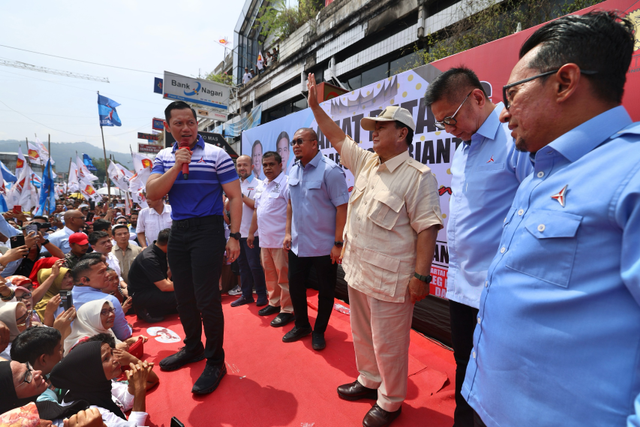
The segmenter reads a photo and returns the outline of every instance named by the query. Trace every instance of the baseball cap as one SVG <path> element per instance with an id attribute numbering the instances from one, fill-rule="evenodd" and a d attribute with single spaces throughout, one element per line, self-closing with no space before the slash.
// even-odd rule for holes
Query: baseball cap
<path id="1" fill-rule="evenodd" d="M 78 233 L 74 233 L 69 236 L 69 244 L 75 244 L 84 245 L 89 243 L 88 238 L 86 234 L 81 232 L 76 232 Z"/>
<path id="2" fill-rule="evenodd" d="M 83 209 L 87 208 L 85 209 L 89 209 L 89 205 L 87 204 L 82 204 L 78 206 L 79 211 L 80 210 Z"/>
<path id="3" fill-rule="evenodd" d="M 415 131 L 415 124 L 411 114 L 407 109 L 395 106 L 388 106 L 376 117 L 369 117 L 361 119 L 361 127 L 366 130 L 371 131 L 375 131 L 375 122 L 382 122 L 397 121 L 402 123 Z"/>

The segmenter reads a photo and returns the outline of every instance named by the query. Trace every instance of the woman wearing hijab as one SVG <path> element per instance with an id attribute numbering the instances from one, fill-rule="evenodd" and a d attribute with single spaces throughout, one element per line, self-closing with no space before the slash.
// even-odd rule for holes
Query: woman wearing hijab
<path id="1" fill-rule="evenodd" d="M 111 380 L 119 376 L 122 370 L 114 353 L 114 348 L 108 344 L 97 341 L 81 342 L 52 370 L 50 378 L 53 385 L 59 388 L 68 390 L 63 400 L 63 404 L 70 404 L 78 400 L 85 400 L 93 407 L 97 408 L 102 415 L 103 421 L 108 427 L 129 427 L 145 425 L 148 415 L 146 411 L 146 382 L 153 365 L 146 362 L 141 362 L 136 365 L 132 364 L 127 374 L 129 383 L 128 387 L 129 391 L 134 397 L 133 408 L 128 421 L 121 408 L 112 398 L 111 389 L 112 385 Z"/>
<path id="2" fill-rule="evenodd" d="M 32 292 L 28 289 L 19 285 L 14 291 L 14 296 L 16 302 L 22 302 L 30 313 L 31 321 L 31 325 L 37 325 L 41 324 L 41 320 L 37 314 L 33 309 L 33 296 Z"/>
<path id="3" fill-rule="evenodd" d="M 37 397 L 48 387 L 40 371 L 34 371 L 29 365 L 15 361 L 0 361 L 0 392 L 2 397 L 0 400 L 0 413 L 6 412 L 17 407 L 25 405 L 30 402 L 35 401 Z"/>
<path id="4" fill-rule="evenodd" d="M 73 289 L 74 283 L 69 269 L 62 267 L 64 260 L 58 260 L 53 264 L 52 268 L 44 268 L 39 271 L 38 276 L 38 281 L 40 285 L 36 291 L 42 292 L 44 289 L 44 294 L 40 300 L 35 306 L 36 311 L 44 324 L 52 326 L 55 314 L 59 304 L 59 294 L 61 290 L 69 290 Z M 47 316 L 47 311 L 48 303 L 55 297 L 54 304 L 49 311 L 50 316 Z"/>
<path id="5" fill-rule="evenodd" d="M 0 321 L 4 323 L 9 328 L 10 336 L 9 340 L 12 342 L 18 334 L 30 326 L 31 319 L 30 317 L 30 313 L 22 302 L 8 302 L 0 306 Z M 9 344 L 5 350 L 0 354 L 0 358 L 6 360 L 10 360 L 10 352 L 11 344 Z"/>
<path id="6" fill-rule="evenodd" d="M 47 384 L 42 375 L 41 371 L 33 369 L 29 363 L 22 363 L 15 361 L 2 361 L 0 365 L 0 415 L 15 408 L 27 405 L 30 402 L 35 402 L 38 396 L 47 388 Z M 88 408 L 88 404 L 84 401 L 80 400 L 71 405 L 63 407 L 53 402 L 36 402 L 37 409 L 36 413 L 39 419 L 51 420 L 67 418 L 77 413 L 77 412 Z"/>
<path id="7" fill-rule="evenodd" d="M 77 316 L 73 324 L 71 334 L 64 340 L 64 351 L 66 356 L 72 347 L 78 343 L 83 337 L 89 337 L 106 332 L 114 337 L 117 349 L 127 350 L 131 345 L 137 341 L 140 337 L 131 337 L 122 342 L 116 338 L 112 330 L 115 318 L 115 310 L 111 302 L 105 299 L 88 302 L 82 305 L 77 311 Z M 143 341 L 146 341 L 146 337 L 142 337 Z"/>

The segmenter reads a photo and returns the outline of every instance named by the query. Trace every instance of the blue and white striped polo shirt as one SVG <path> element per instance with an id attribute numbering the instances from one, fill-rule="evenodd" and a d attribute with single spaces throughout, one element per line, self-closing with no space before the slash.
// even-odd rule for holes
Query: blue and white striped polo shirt
<path id="1" fill-rule="evenodd" d="M 205 143 L 199 134 L 198 140 L 192 152 L 188 180 L 184 180 L 182 172 L 180 172 L 169 193 L 169 201 L 172 208 L 172 217 L 173 221 L 206 216 L 223 214 L 222 191 L 221 185 L 238 179 L 234 163 L 228 154 L 221 148 Z M 162 174 L 175 165 L 175 152 L 178 148 L 177 142 L 171 148 L 166 148 L 160 151 L 155 159 L 152 173 Z"/>

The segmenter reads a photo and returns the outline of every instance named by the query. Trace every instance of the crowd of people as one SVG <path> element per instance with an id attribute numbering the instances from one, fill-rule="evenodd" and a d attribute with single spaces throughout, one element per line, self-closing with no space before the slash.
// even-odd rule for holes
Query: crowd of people
<path id="1" fill-rule="evenodd" d="M 373 135 L 373 150 L 362 149 L 318 105 L 314 74 L 308 74 L 308 102 L 318 126 L 356 180 L 350 195 L 342 168 L 321 153 L 315 130 L 301 127 L 289 141 L 296 160 L 287 176 L 279 152 L 265 151 L 258 167 L 250 156 L 240 156 L 235 163 L 221 148 L 206 144 L 198 134 L 197 116 L 187 103 L 173 101 L 165 111 L 165 126 L 177 142 L 157 155 L 147 189 L 149 208 L 127 216 L 121 209 L 86 205 L 68 199 L 49 217 L 28 218 L 24 213 L 5 213 L 0 220 L 1 239 L 12 244 L 0 250 L 0 348 L 1 414 L 34 414 L 62 425 L 140 425 L 146 422 L 145 392 L 159 383 L 152 363 L 142 360 L 145 336 L 133 336 L 126 312 L 152 323 L 178 312 L 185 334 L 184 347 L 158 363 L 161 370 L 172 371 L 206 358 L 205 368 L 191 389 L 195 395 L 216 391 L 226 373 L 220 279 L 223 264 L 239 262 L 241 292 L 230 307 L 257 304 L 260 316 L 274 316 L 270 326 L 277 328 L 296 322 L 281 340 L 288 344 L 310 336 L 314 352 L 326 349 L 325 332 L 332 313 L 338 263 L 342 263 L 348 288 L 357 379 L 337 387 L 337 397 L 349 401 L 366 399 L 376 401 L 363 418 L 364 427 L 386 427 L 400 415 L 407 391 L 409 337 L 414 304 L 428 296 L 431 265 L 438 231 L 443 227 L 437 181 L 429 168 L 408 155 L 416 125 L 410 111 L 393 105 L 359 123 Z M 450 254 L 448 293 L 456 365 L 454 426 L 617 425 L 640 426 L 640 385 L 636 339 L 640 331 L 640 202 L 640 153 L 632 144 L 640 141 L 640 128 L 620 105 L 634 44 L 633 23 L 607 11 L 560 18 L 538 29 L 524 44 L 499 104 L 491 102 L 474 71 L 461 65 L 434 78 L 425 95 L 437 128 L 462 139 L 452 162 L 452 194 L 447 232 Z M 307 311 L 307 289 L 310 270 L 316 270 L 318 313 L 312 326 Z M 255 177 L 256 166 L 263 172 L 264 181 Z"/>

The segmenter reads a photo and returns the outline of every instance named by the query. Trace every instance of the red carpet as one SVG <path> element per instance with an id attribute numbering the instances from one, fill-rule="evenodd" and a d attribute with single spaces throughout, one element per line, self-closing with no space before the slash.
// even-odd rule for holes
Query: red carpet
<path id="1" fill-rule="evenodd" d="M 363 417 L 373 404 L 373 401 L 350 402 L 339 399 L 336 390 L 337 385 L 353 381 L 358 375 L 356 368 L 348 315 L 334 311 L 326 333 L 327 348 L 319 353 L 311 349 L 311 336 L 294 343 L 283 343 L 280 338 L 293 327 L 293 323 L 281 328 L 272 328 L 269 324 L 274 316 L 262 317 L 257 314 L 258 309 L 254 304 L 233 308 L 229 305 L 236 297 L 223 295 L 225 319 L 225 348 L 228 373 L 216 391 L 206 396 L 193 396 L 190 391 L 193 384 L 203 370 L 205 361 L 189 365 L 175 372 L 163 372 L 155 368 L 161 383 L 147 395 L 147 409 L 150 426 L 169 426 L 171 417 L 175 416 L 187 426 L 235 426 L 260 427 L 283 426 L 308 427 L 343 426 L 361 426 Z M 397 427 L 424 425 L 436 427 L 453 425 L 455 365 L 452 352 L 428 340 L 412 331 L 410 354 L 408 394 L 402 414 L 392 425 Z M 161 359 L 175 352 L 184 343 L 162 343 L 151 337 L 145 345 L 145 357 L 157 365 Z M 156 326 L 169 328 L 183 338 L 184 334 L 178 316 L 172 316 Z M 148 325 L 132 316 L 129 320 L 134 323 L 134 334 L 147 334 Z M 313 325 L 317 300 L 315 291 L 309 291 L 309 314 Z"/>

